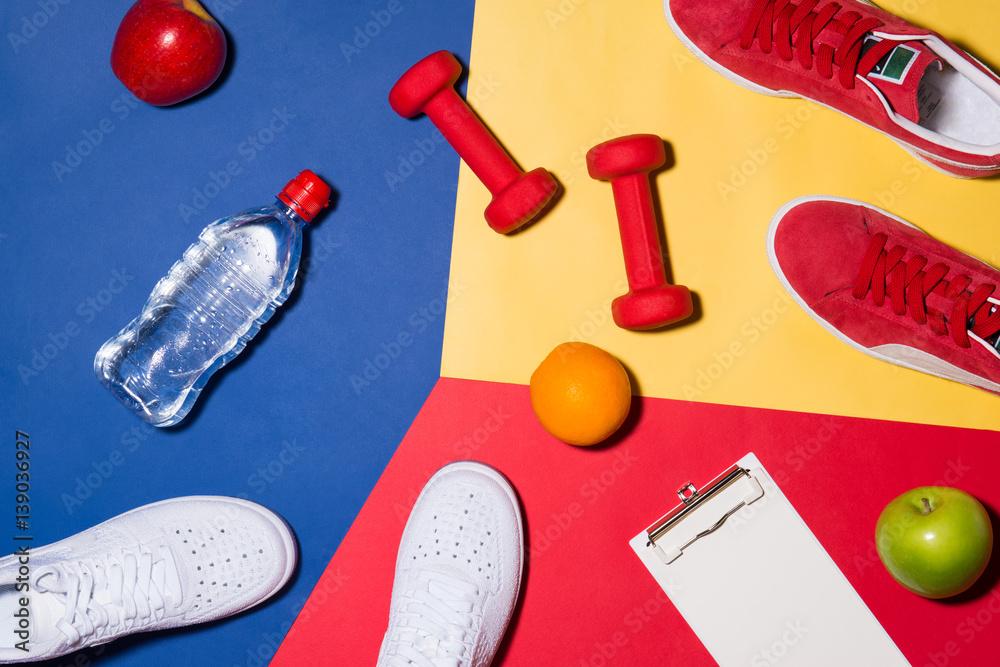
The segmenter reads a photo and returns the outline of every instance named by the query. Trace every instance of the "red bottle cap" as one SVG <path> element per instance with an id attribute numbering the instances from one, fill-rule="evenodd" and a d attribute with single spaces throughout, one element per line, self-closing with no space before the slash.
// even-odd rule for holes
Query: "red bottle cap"
<path id="1" fill-rule="evenodd" d="M 280 200 L 289 206 L 307 222 L 311 222 L 315 215 L 328 205 L 331 193 L 331 188 L 310 170 L 302 170 L 297 177 L 288 183 L 278 196 Z"/>

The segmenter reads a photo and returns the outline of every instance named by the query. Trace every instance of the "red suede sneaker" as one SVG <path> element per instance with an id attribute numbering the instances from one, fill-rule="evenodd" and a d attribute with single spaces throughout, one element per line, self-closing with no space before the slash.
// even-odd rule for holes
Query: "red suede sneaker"
<path id="1" fill-rule="evenodd" d="M 784 0 L 664 0 L 665 15 L 677 37 L 701 60 L 728 79 L 754 91 L 773 96 L 802 97 L 838 111 L 885 134 L 918 159 L 947 175 L 969 178 L 1000 174 L 1000 78 L 978 61 L 933 32 L 921 29 L 864 1 L 847 0 L 819 5 L 819 0 L 803 0 L 797 4 Z"/>
<path id="2" fill-rule="evenodd" d="M 843 342 L 877 359 L 963 383 L 1000 395 L 1000 353 L 996 350 L 1000 319 L 1000 299 L 993 296 L 1000 282 L 999 270 L 932 238 L 909 223 L 879 208 L 849 199 L 815 196 L 792 200 L 778 211 L 771 222 L 767 240 L 769 261 L 782 284 L 811 317 Z"/>

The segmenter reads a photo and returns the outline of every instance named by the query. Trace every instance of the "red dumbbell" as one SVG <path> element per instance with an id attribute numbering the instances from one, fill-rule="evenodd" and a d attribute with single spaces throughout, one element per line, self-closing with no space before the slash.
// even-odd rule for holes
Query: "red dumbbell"
<path id="1" fill-rule="evenodd" d="M 549 171 L 539 167 L 525 174 L 504 150 L 474 112 L 452 87 L 463 72 L 460 63 L 448 51 L 439 51 L 422 59 L 401 76 L 389 93 L 390 106 L 400 115 L 408 119 L 424 112 L 494 196 L 484 215 L 490 227 L 500 233 L 508 233 L 527 223 L 543 209 L 559 187 Z"/>
<path id="2" fill-rule="evenodd" d="M 694 309 L 688 287 L 669 284 L 666 278 L 648 173 L 663 165 L 666 159 L 663 141 L 656 135 L 636 134 L 616 138 L 593 147 L 587 154 L 588 173 L 592 178 L 611 182 L 618 220 L 629 288 L 629 292 L 612 301 L 612 314 L 615 322 L 620 328 L 641 330 L 657 328 L 689 317 Z"/>

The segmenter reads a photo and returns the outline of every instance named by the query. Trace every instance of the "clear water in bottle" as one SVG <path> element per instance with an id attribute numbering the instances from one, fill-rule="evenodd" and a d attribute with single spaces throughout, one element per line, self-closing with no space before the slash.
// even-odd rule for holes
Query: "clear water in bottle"
<path id="1" fill-rule="evenodd" d="M 95 358 L 95 371 L 102 383 L 123 403 L 154 426 L 172 426 L 186 417 L 211 375 L 238 355 L 293 290 L 302 247 L 302 228 L 329 200 L 330 188 L 309 171 L 304 171 L 283 190 L 275 204 L 248 210 L 210 224 L 155 287 L 139 317 L 101 347 Z"/>

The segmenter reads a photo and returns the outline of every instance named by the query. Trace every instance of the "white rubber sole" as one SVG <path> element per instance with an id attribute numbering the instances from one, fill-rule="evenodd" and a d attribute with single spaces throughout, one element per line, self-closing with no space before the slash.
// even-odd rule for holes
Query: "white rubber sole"
<path id="1" fill-rule="evenodd" d="M 954 173 L 932 161 L 925 154 L 909 144 L 881 130 L 820 101 L 790 91 L 770 89 L 755 83 L 736 74 L 719 64 L 701 50 L 685 35 L 676 22 L 670 11 L 670 0 L 663 0 L 664 13 L 671 30 L 687 49 L 709 68 L 731 82 L 753 92 L 773 97 L 792 99 L 796 98 L 803 99 L 828 109 L 865 126 L 892 141 L 921 163 L 938 172 L 951 177 L 966 179 L 970 179 L 974 176 Z M 996 172 L 998 168 L 960 163 L 934 156 L 934 160 L 947 163 L 961 169 L 991 173 Z M 878 9 L 877 5 L 866 0 L 857 0 L 862 3 Z"/>
<path id="2" fill-rule="evenodd" d="M 925 366 L 920 366 L 904 361 L 897 357 L 882 354 L 876 350 L 862 346 L 841 332 L 810 308 L 793 288 L 781 268 L 775 253 L 774 244 L 777 227 L 781 220 L 792 208 L 809 201 L 835 201 L 864 207 L 878 212 L 910 228 L 925 233 L 920 228 L 908 221 L 869 203 L 847 198 L 835 196 L 811 195 L 793 199 L 782 206 L 773 216 L 768 228 L 766 240 L 766 250 L 769 263 L 776 276 L 786 291 L 811 318 L 837 339 L 854 349 L 875 359 L 898 366 L 945 379 L 954 381 L 995 393 L 1000 392 L 1000 386 L 968 373 L 960 369 L 940 361 L 937 357 L 933 357 L 943 367 L 941 372 L 937 372 Z M 993 349 L 984 341 L 970 332 L 969 336 L 1000 357 L 1000 353 Z M 926 353 L 915 350 L 918 355 Z"/>

